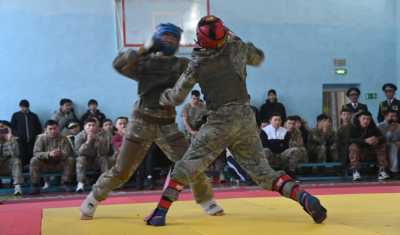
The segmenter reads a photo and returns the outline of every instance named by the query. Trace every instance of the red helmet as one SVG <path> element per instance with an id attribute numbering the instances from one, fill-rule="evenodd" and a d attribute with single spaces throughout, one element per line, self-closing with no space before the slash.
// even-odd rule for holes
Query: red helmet
<path id="1" fill-rule="evenodd" d="M 218 18 L 212 15 L 209 15 L 202 18 L 199 22 L 196 29 L 197 33 L 198 43 L 201 47 L 208 49 L 214 49 L 216 50 L 222 48 L 228 35 L 227 29 L 222 21 Z"/>

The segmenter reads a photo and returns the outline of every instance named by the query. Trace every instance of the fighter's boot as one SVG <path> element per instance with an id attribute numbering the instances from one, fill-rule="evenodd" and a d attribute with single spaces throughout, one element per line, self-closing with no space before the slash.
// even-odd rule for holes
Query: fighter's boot
<path id="1" fill-rule="evenodd" d="M 93 217 L 98 205 L 100 202 L 94 196 L 92 191 L 87 197 L 83 203 L 79 208 L 79 209 L 82 213 L 81 220 L 91 220 Z"/>
<path id="2" fill-rule="evenodd" d="M 294 200 L 298 202 L 303 208 L 313 219 L 315 223 L 322 223 L 326 219 L 327 215 L 327 211 L 320 203 L 319 199 L 313 196 L 308 193 L 303 189 L 291 178 L 287 175 L 284 175 L 277 180 L 274 185 L 274 190 L 278 192 L 283 196 Z"/>
<path id="3" fill-rule="evenodd" d="M 185 185 L 176 182 L 171 180 L 170 173 L 171 175 L 171 170 L 168 175 L 164 186 L 162 195 L 157 205 L 156 209 L 151 212 L 144 220 L 145 221 L 147 225 L 160 226 L 165 226 L 166 219 L 166 215 L 173 201 L 169 197 L 173 197 L 175 202 L 176 201 L 180 192 L 182 191 L 185 186 Z"/>

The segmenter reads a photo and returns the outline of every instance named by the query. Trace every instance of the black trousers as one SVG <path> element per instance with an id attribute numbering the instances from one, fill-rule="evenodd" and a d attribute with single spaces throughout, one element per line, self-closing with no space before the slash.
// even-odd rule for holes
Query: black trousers
<path id="1" fill-rule="evenodd" d="M 146 179 L 149 175 L 153 177 L 154 169 L 154 167 L 164 167 L 169 165 L 172 164 L 172 163 L 161 149 L 156 143 L 153 143 L 150 147 L 146 156 L 140 165 L 137 170 L 137 180 L 144 181 L 142 180 Z"/>
<path id="2" fill-rule="evenodd" d="M 19 141 L 20 159 L 23 167 L 24 166 L 30 164 L 30 161 L 33 156 L 34 141 L 29 142 L 29 143 L 26 141 Z"/>

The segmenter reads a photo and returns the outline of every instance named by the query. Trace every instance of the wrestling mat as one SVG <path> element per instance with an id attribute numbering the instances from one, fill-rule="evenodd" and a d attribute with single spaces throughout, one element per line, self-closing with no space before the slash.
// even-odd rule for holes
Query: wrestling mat
<path id="1" fill-rule="evenodd" d="M 167 217 L 167 225 L 163 227 L 154 227 L 146 225 L 143 220 L 150 211 L 154 209 L 156 203 L 144 203 L 113 205 L 100 205 L 97 209 L 94 220 L 81 222 L 78 207 L 74 207 L 50 209 L 43 209 L 42 224 L 42 234 L 69 234 L 97 235 L 104 234 L 151 234 L 202 235 L 242 234 L 246 235 L 267 234 L 321 234 L 328 235 L 349 234 L 353 235 L 386 234 L 400 235 L 400 193 L 383 193 L 373 194 L 326 195 L 318 196 L 324 206 L 328 211 L 328 217 L 323 224 L 315 224 L 310 216 L 303 211 L 302 207 L 293 201 L 282 197 L 270 197 L 223 199 L 217 200 L 218 204 L 224 208 L 226 216 L 211 216 L 205 215 L 199 205 L 192 201 L 179 201 L 173 204 Z"/>

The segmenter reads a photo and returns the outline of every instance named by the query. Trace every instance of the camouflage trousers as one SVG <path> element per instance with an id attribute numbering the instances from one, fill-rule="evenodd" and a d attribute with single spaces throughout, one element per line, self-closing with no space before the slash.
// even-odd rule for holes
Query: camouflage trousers
<path id="1" fill-rule="evenodd" d="M 11 174 L 13 175 L 13 179 L 14 185 L 18 185 L 24 183 L 24 180 L 22 176 L 22 167 L 20 159 L 18 158 L 9 157 L 9 158 L 2 162 L 0 162 L 0 175 L 7 175 Z"/>
<path id="2" fill-rule="evenodd" d="M 69 157 L 63 161 L 61 161 L 56 164 L 48 164 L 43 160 L 36 157 L 33 157 L 30 162 L 30 176 L 32 183 L 39 183 L 40 181 L 40 173 L 57 173 L 64 172 L 62 176 L 62 181 L 65 182 L 70 182 L 71 180 L 75 160 L 71 157 Z"/>
<path id="3" fill-rule="evenodd" d="M 309 149 L 308 154 L 308 158 L 309 162 L 325 163 L 328 162 L 339 162 L 340 160 L 336 144 L 331 144 L 333 145 L 319 145 L 311 149 Z"/>
<path id="4" fill-rule="evenodd" d="M 282 171 L 276 171 L 271 168 L 266 158 L 261 142 L 255 118 L 255 114 L 249 105 L 231 104 L 222 106 L 208 116 L 207 123 L 199 131 L 182 159 L 176 163 L 172 173 L 172 180 L 186 185 L 206 169 L 227 146 L 237 162 L 254 180 L 258 184 L 265 189 L 272 191 L 274 183 L 277 179 L 286 174 Z M 173 201 L 177 200 L 178 195 L 176 190 L 170 190 L 166 189 L 164 195 Z"/>
<path id="5" fill-rule="evenodd" d="M 387 156 L 386 145 L 384 144 L 380 144 L 364 148 L 360 148 L 358 144 L 354 143 L 350 145 L 349 150 L 349 157 L 351 164 L 351 170 L 358 170 L 361 168 L 359 163 L 362 162 L 368 162 L 377 161 L 379 169 L 380 168 L 387 167 L 388 165 Z"/>
<path id="6" fill-rule="evenodd" d="M 302 150 L 301 151 L 301 161 L 299 162 L 304 163 L 308 163 L 309 161 L 308 153 L 306 148 L 304 147 L 302 147 L 298 149 Z"/>
<path id="7" fill-rule="evenodd" d="M 269 149 L 264 147 L 264 151 L 269 164 L 274 165 L 276 165 L 288 163 L 289 165 L 289 171 L 295 172 L 301 159 L 301 155 L 302 153 L 300 149 L 296 147 L 292 147 L 292 148 L 287 149 L 281 153 L 274 153 Z"/>
<path id="8" fill-rule="evenodd" d="M 141 163 L 146 155 L 152 143 L 155 142 L 172 162 L 176 162 L 182 158 L 188 147 L 188 142 L 184 135 L 179 129 L 177 124 L 160 125 L 149 122 L 131 115 L 124 138 L 119 156 L 114 167 L 113 167 L 101 176 L 93 187 L 94 196 L 101 201 L 107 198 L 110 191 L 120 187 L 126 183 Z M 200 204 L 214 198 L 211 182 L 206 177 L 205 173 L 201 172 L 191 180 L 190 186 L 196 202 Z"/>
<path id="9" fill-rule="evenodd" d="M 109 170 L 110 166 L 110 161 L 108 156 L 98 156 L 94 158 L 90 158 L 83 156 L 78 156 L 76 160 L 76 166 L 77 182 L 84 183 L 86 174 L 85 176 L 86 171 L 92 171 L 101 169 L 100 170 L 101 174 L 102 174 L 108 170 Z"/>

